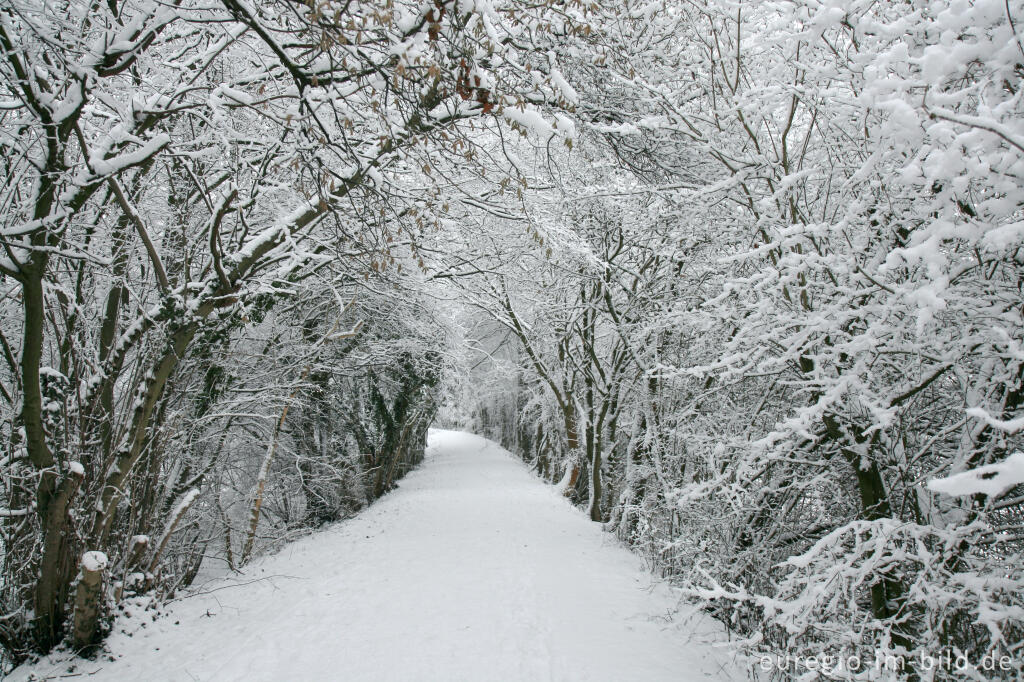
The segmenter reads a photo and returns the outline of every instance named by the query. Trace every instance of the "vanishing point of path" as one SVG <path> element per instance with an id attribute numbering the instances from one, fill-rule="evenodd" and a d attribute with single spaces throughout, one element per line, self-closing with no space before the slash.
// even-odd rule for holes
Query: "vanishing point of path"
<path id="1" fill-rule="evenodd" d="M 148 624 L 130 636 L 118 632 L 108 642 L 115 662 L 102 658 L 80 665 L 75 672 L 89 681 L 369 681 L 692 681 L 744 679 L 723 650 L 709 645 L 714 627 L 697 616 L 674 622 L 670 616 L 680 606 L 668 587 L 653 581 L 639 560 L 500 448 L 481 438 L 458 432 L 432 431 L 426 462 L 399 482 L 400 487 L 357 516 L 285 547 L 280 553 L 253 563 L 244 573 L 198 585 L 199 593 L 171 604 L 168 614 L 154 622 L 146 612 L 135 615 Z M 66 674 L 67 666 L 57 671 L 35 666 L 35 673 Z"/>

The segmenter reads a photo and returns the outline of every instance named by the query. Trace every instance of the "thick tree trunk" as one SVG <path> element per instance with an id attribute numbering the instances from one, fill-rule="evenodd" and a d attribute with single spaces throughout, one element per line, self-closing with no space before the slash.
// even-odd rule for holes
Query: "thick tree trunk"
<path id="1" fill-rule="evenodd" d="M 829 439 L 839 444 L 844 457 L 854 471 L 861 502 L 861 518 L 871 521 L 892 517 L 892 511 L 881 472 L 871 453 L 877 440 L 877 433 L 873 436 L 864 436 L 858 428 L 852 435 L 844 431 L 835 416 L 825 415 L 823 420 Z M 906 586 L 900 579 L 883 574 L 871 585 L 870 590 L 873 616 L 883 622 L 891 621 L 898 615 L 906 595 Z M 894 626 L 892 630 L 892 643 L 909 651 L 913 648 L 912 643 L 905 628 Z M 851 440 L 860 447 L 850 447 L 843 443 Z"/>
<path id="2" fill-rule="evenodd" d="M 53 466 L 53 456 L 47 444 L 42 415 L 42 392 L 40 378 L 40 370 L 43 352 L 45 305 L 43 286 L 43 272 L 45 268 L 45 260 L 36 258 L 22 283 L 22 291 L 24 318 L 21 366 L 23 398 L 21 416 L 25 432 L 27 450 L 33 466 L 40 470 Z M 52 494 L 52 489 L 44 489 L 41 484 L 40 493 L 44 495 Z M 41 510 L 47 499 L 39 500 Z"/>
<path id="3" fill-rule="evenodd" d="M 571 471 L 569 475 L 569 481 L 564 490 L 564 496 L 569 497 L 576 497 L 581 471 L 581 453 L 575 413 L 571 406 L 571 403 L 565 402 L 562 408 L 564 426 L 566 434 L 566 441 L 570 463 Z"/>
<path id="4" fill-rule="evenodd" d="M 39 371 L 42 363 L 45 307 L 43 281 L 46 259 L 40 256 L 33 259 L 31 266 L 25 268 L 22 293 L 24 317 L 21 365 L 23 393 L 21 417 L 30 461 L 39 474 L 39 482 L 36 489 L 36 506 L 41 526 L 42 546 L 34 592 L 34 634 L 36 647 L 45 652 L 59 641 L 66 616 L 64 610 L 70 588 L 73 568 L 69 507 L 83 479 L 81 468 L 71 469 L 62 477 L 55 468 L 56 463 L 48 443 L 43 418 L 43 397 Z"/>
<path id="5" fill-rule="evenodd" d="M 36 644 L 44 651 L 50 649 L 60 641 L 66 615 L 64 609 L 69 595 L 74 569 L 74 550 L 70 516 L 68 512 L 72 501 L 83 479 L 83 471 L 79 468 L 74 468 L 57 483 L 57 474 L 51 468 L 43 472 L 39 489 L 55 489 L 45 508 L 39 508 L 43 529 L 43 545 L 35 591 L 35 630 Z"/>

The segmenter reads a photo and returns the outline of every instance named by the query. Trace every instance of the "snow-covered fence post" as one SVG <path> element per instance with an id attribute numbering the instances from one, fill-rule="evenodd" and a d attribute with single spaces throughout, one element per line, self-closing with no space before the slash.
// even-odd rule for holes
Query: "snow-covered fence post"
<path id="1" fill-rule="evenodd" d="M 97 551 L 90 551 L 83 554 L 80 564 L 80 573 L 75 600 L 73 632 L 73 648 L 80 652 L 89 648 L 95 644 L 98 638 L 100 617 L 102 613 L 102 584 L 103 574 L 109 561 L 105 553 Z"/>
<path id="2" fill-rule="evenodd" d="M 131 538 L 125 566 L 126 571 L 132 571 L 142 565 L 144 553 L 150 545 L 150 538 L 146 535 L 136 535 Z"/>
<path id="3" fill-rule="evenodd" d="M 127 589 L 136 590 L 145 588 L 145 578 L 140 568 L 144 560 L 144 556 L 151 543 L 148 535 L 136 535 L 131 538 L 126 560 L 123 562 L 121 579 L 113 582 L 113 599 L 115 603 L 121 601 Z"/>

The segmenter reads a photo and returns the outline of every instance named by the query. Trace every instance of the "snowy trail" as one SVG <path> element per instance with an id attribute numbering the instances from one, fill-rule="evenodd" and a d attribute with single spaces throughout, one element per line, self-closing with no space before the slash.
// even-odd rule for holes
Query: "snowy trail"
<path id="1" fill-rule="evenodd" d="M 706 621 L 697 635 L 699 616 L 676 625 L 666 616 L 678 606 L 668 587 L 653 581 L 640 562 L 502 449 L 481 438 L 457 432 L 432 431 L 426 462 L 400 482 L 400 487 L 355 518 L 303 539 L 256 563 L 243 574 L 206 584 L 202 593 L 172 604 L 169 615 L 130 636 L 115 633 L 108 642 L 116 661 L 99 660 L 78 667 L 88 680 L 253 680 L 540 681 L 667 681 L 743 679 L 744 675 L 728 663 L 728 655 L 704 642 L 716 638 Z M 67 665 L 58 670 L 38 665 L 35 674 L 66 673 Z"/>

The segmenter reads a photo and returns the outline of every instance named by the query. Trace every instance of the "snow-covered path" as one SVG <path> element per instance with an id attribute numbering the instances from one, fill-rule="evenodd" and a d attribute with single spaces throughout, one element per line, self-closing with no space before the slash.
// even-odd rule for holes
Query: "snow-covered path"
<path id="1" fill-rule="evenodd" d="M 77 667 L 89 680 L 278 681 L 335 680 L 539 681 L 543 680 L 630 681 L 743 679 L 723 651 L 702 642 L 713 637 L 696 633 L 698 616 L 677 624 L 666 617 L 678 606 L 668 587 L 653 582 L 641 562 L 502 449 L 481 438 L 457 432 L 433 431 L 425 463 L 401 481 L 399 488 L 356 517 L 285 547 L 280 553 L 253 564 L 244 574 L 205 584 L 201 593 L 172 604 L 171 613 L 131 635 L 115 634 L 108 642 L 116 661 L 101 659 Z M 59 672 L 35 666 L 36 674 L 67 672 L 66 663 Z"/>

